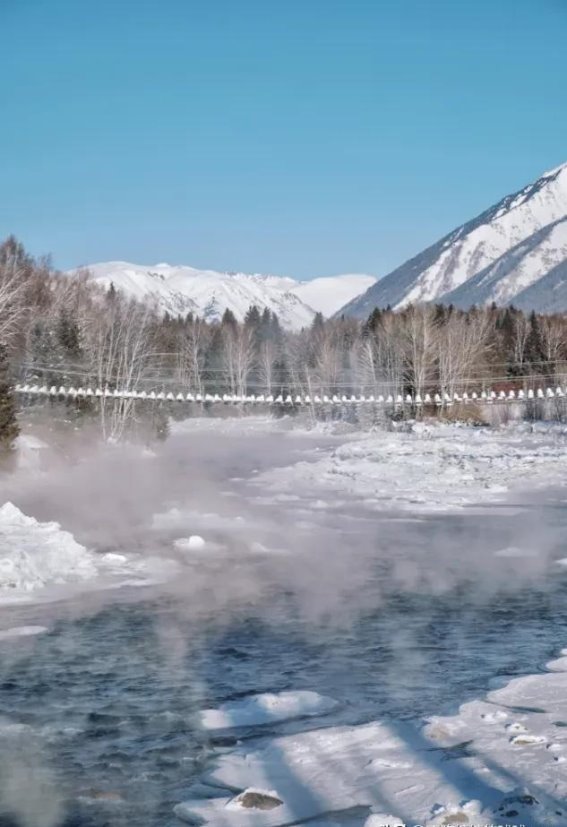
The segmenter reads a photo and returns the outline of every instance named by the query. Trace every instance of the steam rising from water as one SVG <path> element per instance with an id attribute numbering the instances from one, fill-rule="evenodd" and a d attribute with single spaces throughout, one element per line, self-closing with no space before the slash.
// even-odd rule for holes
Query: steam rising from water
<path id="1" fill-rule="evenodd" d="M 547 592 L 552 559 L 558 553 L 564 518 L 559 510 L 542 532 L 535 505 L 490 513 L 426 517 L 414 521 L 393 519 L 396 515 L 365 512 L 356 502 L 335 503 L 331 494 L 298 489 L 297 498 L 258 503 L 259 490 L 247 485 L 258 470 L 303 459 L 316 459 L 315 448 L 328 451 L 337 441 L 326 437 L 309 442 L 276 432 L 233 436 L 193 434 L 177 435 L 150 453 L 133 447 L 89 448 L 70 462 L 47 458 L 49 474 L 10 479 L 0 494 L 39 520 L 57 520 L 83 544 L 100 551 L 123 551 L 133 555 L 163 557 L 176 563 L 176 578 L 149 590 L 126 590 L 86 594 L 81 600 L 35 610 L 9 610 L 17 624 L 94 615 L 108 604 L 148 599 L 165 610 L 155 612 L 154 629 L 163 668 L 171 682 L 191 681 L 186 690 L 195 709 L 210 695 L 206 676 L 199 671 L 200 649 L 210 633 L 221 636 L 253 616 L 280 632 L 288 627 L 325 650 L 330 672 L 349 679 L 348 640 L 357 635 L 360 620 L 378 614 L 383 646 L 387 640 L 387 656 L 382 658 L 379 680 L 393 692 L 419 686 L 436 653 L 428 653 L 422 645 L 423 631 L 448 604 L 459 605 L 463 623 L 474 623 L 486 611 L 492 613 L 527 588 Z M 0 801 L 27 827 L 53 827 L 61 821 L 61 802 L 46 758 L 34 748 L 3 746 L 0 770 Z M 193 554 L 176 547 L 174 540 L 198 533 L 206 539 L 206 548 Z M 3 657 L 5 676 L 25 648 Z M 80 633 L 68 644 L 79 649 L 85 645 Z M 452 644 L 458 652 L 460 628 L 455 628 Z M 188 674 L 188 660 L 196 667 Z"/>

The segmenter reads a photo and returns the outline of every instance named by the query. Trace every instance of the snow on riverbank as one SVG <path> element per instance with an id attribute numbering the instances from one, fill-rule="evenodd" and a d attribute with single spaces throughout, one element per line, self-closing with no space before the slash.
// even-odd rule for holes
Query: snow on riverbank
<path id="1" fill-rule="evenodd" d="M 19 592 L 27 592 L 50 585 L 87 580 L 97 575 L 97 568 L 94 556 L 76 541 L 71 534 L 62 530 L 56 522 L 42 523 L 25 515 L 11 503 L 7 503 L 0 508 L 0 593 L 8 591 Z"/>
<path id="2" fill-rule="evenodd" d="M 451 824 L 523 824 L 528 827 L 561 826 L 567 822 L 567 671 L 516 678 L 488 695 L 486 701 L 477 700 L 464 704 L 454 716 L 431 718 L 424 727 L 395 721 L 376 722 L 350 727 L 334 727 L 250 742 L 217 756 L 214 768 L 205 775 L 199 792 L 213 796 L 182 803 L 174 809 L 178 818 L 191 823 L 277 827 L 356 808 L 366 808 L 359 821 L 369 826 L 388 823 L 380 820 L 393 812 L 389 823 L 424 824 L 434 827 Z"/>
<path id="3" fill-rule="evenodd" d="M 0 508 L 0 603 L 27 601 L 44 593 L 48 588 L 91 583 L 102 577 L 114 584 L 124 577 L 135 578 L 128 581 L 130 585 L 142 584 L 155 576 L 166 572 L 167 564 L 148 558 L 140 562 L 122 554 L 109 553 L 100 555 L 88 550 L 76 541 L 70 533 L 64 530 L 55 522 L 39 522 L 34 518 L 26 515 L 9 501 Z"/>
<path id="4" fill-rule="evenodd" d="M 276 694 L 266 693 L 256 695 L 237 701 L 225 703 L 217 709 L 206 709 L 201 712 L 201 726 L 209 731 L 256 726 L 303 717 L 324 715 L 337 707 L 338 703 L 333 699 L 311 691 L 285 691 Z"/>
<path id="5" fill-rule="evenodd" d="M 428 425 L 417 423 L 403 430 L 379 431 L 354 437 L 314 462 L 303 461 L 287 467 L 272 469 L 256 476 L 252 484 L 261 489 L 265 500 L 277 500 L 283 494 L 333 490 L 374 508 L 392 508 L 416 511 L 442 511 L 501 498 L 513 489 L 559 484 L 563 484 L 567 467 L 567 428 L 559 425 L 543 425 L 533 427 L 523 424 L 498 429 L 448 425 Z"/>

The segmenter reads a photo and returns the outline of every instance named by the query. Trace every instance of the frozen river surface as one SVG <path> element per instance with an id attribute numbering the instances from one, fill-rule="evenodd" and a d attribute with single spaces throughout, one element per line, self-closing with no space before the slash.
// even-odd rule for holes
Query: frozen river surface
<path id="1" fill-rule="evenodd" d="M 47 626 L 47 633 L 0 641 L 1 739 L 0 791 L 16 815 L 0 816 L 0 824 L 31 827 L 127 825 L 154 827 L 177 824 L 172 808 L 187 798 L 218 750 L 234 746 L 235 732 L 209 732 L 202 727 L 201 711 L 259 693 L 310 690 L 339 702 L 327 714 L 238 730 L 239 739 L 372 721 L 422 721 L 429 716 L 453 714 L 464 701 L 481 697 L 503 677 L 534 673 L 567 642 L 567 594 L 565 568 L 557 564 L 567 523 L 563 492 L 551 490 L 482 509 L 466 508 L 451 514 L 398 513 L 394 508 L 373 509 L 339 490 L 310 488 L 268 496 L 255 479 L 268 469 L 316 460 L 334 450 L 335 438 L 288 434 L 215 435 L 208 433 L 176 435 L 152 457 L 115 453 L 19 487 L 13 499 L 22 510 L 40 519 L 56 519 L 87 547 L 135 555 L 164 555 L 175 565 L 175 577 L 162 581 L 1 609 L 2 628 Z M 176 549 L 175 540 L 193 534 L 205 537 L 205 549 L 193 555 Z"/>

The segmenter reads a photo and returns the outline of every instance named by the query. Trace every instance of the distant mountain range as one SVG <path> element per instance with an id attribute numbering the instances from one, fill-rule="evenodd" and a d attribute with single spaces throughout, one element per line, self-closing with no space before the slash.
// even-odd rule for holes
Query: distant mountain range
<path id="1" fill-rule="evenodd" d="M 350 274 L 318 278 L 308 281 L 296 281 L 292 278 L 267 275 L 253 275 L 241 273 L 225 273 L 208 270 L 200 270 L 187 266 L 174 266 L 164 263 L 148 266 L 119 261 L 90 264 L 87 269 L 91 280 L 107 288 L 112 284 L 128 296 L 143 300 L 154 300 L 160 310 L 176 316 L 191 312 L 209 321 L 219 320 L 226 309 L 230 309 L 238 320 L 242 320 L 251 305 L 255 305 L 261 310 L 268 309 L 277 314 L 282 325 L 290 330 L 298 330 L 311 324 L 316 312 L 330 317 L 342 306 L 375 282 L 375 277 L 361 274 Z M 68 272 L 74 276 L 78 269 Z"/>
<path id="2" fill-rule="evenodd" d="M 507 196 L 494 206 L 452 232 L 371 286 L 361 295 L 348 302 L 339 312 L 364 319 L 376 307 L 400 308 L 407 304 L 434 301 L 466 308 L 474 304 L 512 304 L 521 309 L 548 312 L 567 310 L 567 163 L 550 171 L 518 192 Z"/>
<path id="3" fill-rule="evenodd" d="M 116 261 L 93 264 L 88 267 L 91 279 L 107 287 L 111 284 L 129 296 L 154 301 L 161 310 L 178 316 L 192 312 L 209 321 L 219 320 L 227 308 L 241 321 L 251 304 L 275 312 L 284 327 L 295 331 L 310 325 L 316 312 L 329 316 L 342 314 L 365 318 L 377 307 L 400 308 L 410 303 L 439 302 L 465 308 L 495 302 L 500 305 L 513 304 L 518 308 L 543 312 L 567 311 L 567 163 L 548 172 L 521 190 L 505 198 L 475 218 L 461 226 L 381 279 L 366 274 L 348 274 L 302 281 L 280 276 L 220 272 L 166 264 L 148 266 Z"/>

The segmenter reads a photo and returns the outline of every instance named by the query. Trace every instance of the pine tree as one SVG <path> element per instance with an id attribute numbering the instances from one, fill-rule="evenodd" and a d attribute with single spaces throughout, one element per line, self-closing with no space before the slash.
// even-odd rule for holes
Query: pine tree
<path id="1" fill-rule="evenodd" d="M 542 372 L 542 366 L 545 359 L 540 326 L 538 318 L 534 310 L 529 316 L 530 330 L 526 344 L 526 361 L 532 365 L 532 369 L 537 373 Z"/>
<path id="2" fill-rule="evenodd" d="M 17 419 L 15 398 L 9 376 L 9 365 L 5 346 L 0 345 L 0 451 L 5 452 L 12 450 L 16 439 L 20 431 Z"/>

